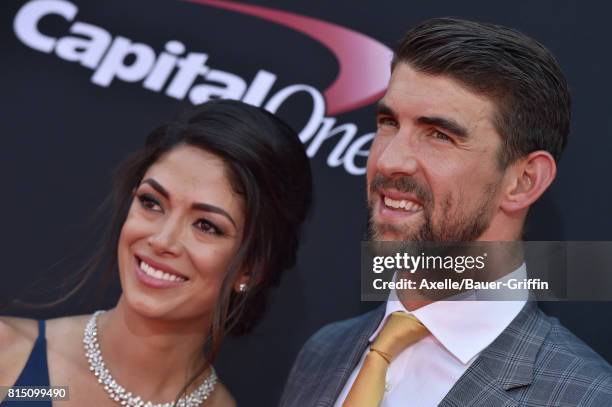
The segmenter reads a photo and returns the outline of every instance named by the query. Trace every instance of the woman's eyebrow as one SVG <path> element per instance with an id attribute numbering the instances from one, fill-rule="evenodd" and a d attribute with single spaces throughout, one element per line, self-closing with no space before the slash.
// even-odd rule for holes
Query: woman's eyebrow
<path id="1" fill-rule="evenodd" d="M 204 203 L 193 203 L 192 205 L 192 209 L 201 210 L 203 211 L 216 213 L 221 215 L 225 217 L 232 223 L 235 228 L 237 228 L 236 224 L 232 217 L 226 211 L 219 207 L 212 205 Z"/>
<path id="2" fill-rule="evenodd" d="M 141 184 L 147 184 L 149 185 L 159 193 L 167 199 L 170 200 L 170 195 L 168 191 L 164 188 L 158 182 L 151 178 L 150 178 L 143 180 Z"/>
<path id="3" fill-rule="evenodd" d="M 233 218 L 224 210 L 220 207 L 205 203 L 192 203 L 192 209 L 215 213 L 219 214 L 225 217 L 232 223 L 235 228 L 238 228 Z M 141 184 L 145 184 L 145 183 L 149 185 L 168 200 L 171 200 L 169 192 L 160 184 L 155 180 L 151 178 L 146 178 L 148 179 L 143 180 Z"/>

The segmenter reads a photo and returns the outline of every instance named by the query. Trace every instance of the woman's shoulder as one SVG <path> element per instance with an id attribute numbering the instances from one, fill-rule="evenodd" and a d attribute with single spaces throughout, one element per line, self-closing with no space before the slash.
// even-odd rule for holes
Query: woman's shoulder
<path id="1" fill-rule="evenodd" d="M 38 324 L 36 320 L 32 319 L 16 317 L 0 316 L 0 345 L 5 346 L 13 344 L 14 342 L 30 338 L 33 343 L 38 335 Z"/>
<path id="2" fill-rule="evenodd" d="M 83 330 L 91 315 L 73 315 L 46 320 L 46 336 L 49 356 L 49 360 L 56 361 L 58 358 L 64 361 L 71 361 L 80 365 L 82 353 L 81 351 L 82 347 Z"/>
<path id="3" fill-rule="evenodd" d="M 0 385 L 12 385 L 25 365 L 38 335 L 38 324 L 36 320 L 23 318 L 11 317 L 0 317 Z"/>
<path id="4" fill-rule="evenodd" d="M 38 321 L 34 319 L 16 317 L 0 316 L 0 352 L 6 352 L 11 347 L 18 346 L 24 342 L 29 343 L 31 349 L 39 334 Z M 91 315 L 77 315 L 50 319 L 45 321 L 46 330 L 46 336 L 52 335 L 58 331 L 64 334 L 69 332 L 81 330 L 90 316 Z"/>
<path id="5" fill-rule="evenodd" d="M 217 382 L 214 392 L 212 394 L 210 401 L 210 405 L 216 407 L 235 407 L 237 404 L 235 400 L 231 394 L 225 386 L 221 382 Z"/>
<path id="6" fill-rule="evenodd" d="M 1 316 L 0 321 L 0 385 L 12 385 L 23 369 L 39 335 L 38 321 L 33 319 Z M 68 347 L 74 349 L 75 342 L 80 350 L 80 344 L 82 328 L 89 317 L 88 315 L 73 316 L 50 319 L 45 321 L 45 333 L 47 345 L 51 344 L 53 349 L 61 351 Z"/>
<path id="7" fill-rule="evenodd" d="M 91 316 L 91 315 L 83 314 L 85 315 L 77 315 L 67 316 L 50 319 L 46 321 L 46 330 L 48 339 L 57 336 L 61 337 L 72 336 L 78 333 L 80 335 L 86 323 Z"/>

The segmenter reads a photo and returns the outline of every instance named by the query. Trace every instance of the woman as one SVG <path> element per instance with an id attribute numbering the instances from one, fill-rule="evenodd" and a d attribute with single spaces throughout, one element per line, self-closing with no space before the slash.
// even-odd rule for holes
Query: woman
<path id="1" fill-rule="evenodd" d="M 13 318 L 0 318 L 0 385 L 48 385 L 69 387 L 69 400 L 61 405 L 90 406 L 136 405 L 145 406 L 174 402 L 178 405 L 235 406 L 230 394 L 217 379 L 212 365 L 225 335 L 247 333 L 261 315 L 269 287 L 277 283 L 282 270 L 294 265 L 300 226 L 306 215 L 311 200 L 311 177 L 309 163 L 301 143 L 294 132 L 284 123 L 264 110 L 234 101 L 213 101 L 197 107 L 175 121 L 158 128 L 148 137 L 145 147 L 125 161 L 117 172 L 114 194 L 115 208 L 106 258 L 115 259 L 123 292 L 115 308 L 106 312 L 41 321 Z"/>

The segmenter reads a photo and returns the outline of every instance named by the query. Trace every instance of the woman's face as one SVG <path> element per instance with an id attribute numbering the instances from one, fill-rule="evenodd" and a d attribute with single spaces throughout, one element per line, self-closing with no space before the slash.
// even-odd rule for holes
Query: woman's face
<path id="1" fill-rule="evenodd" d="M 134 198 L 121 231 L 118 247 L 119 272 L 125 301 L 130 308 L 145 316 L 172 320 L 185 319 L 205 319 L 209 317 L 217 300 L 223 279 L 242 239 L 244 219 L 243 200 L 232 189 L 222 160 L 213 154 L 192 146 L 179 146 L 164 155 L 148 169 L 141 182 L 134 192 Z"/>

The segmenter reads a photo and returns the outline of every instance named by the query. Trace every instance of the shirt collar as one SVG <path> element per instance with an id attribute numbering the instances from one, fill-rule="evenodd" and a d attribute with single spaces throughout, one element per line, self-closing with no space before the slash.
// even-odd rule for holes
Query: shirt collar
<path id="1" fill-rule="evenodd" d="M 387 301 L 385 314 L 379 325 L 370 338 L 370 343 L 374 340 L 382 328 L 389 315 L 394 312 L 404 312 L 414 315 L 448 351 L 464 364 L 469 362 L 494 341 L 518 314 L 526 303 L 525 299 L 509 301 L 497 301 L 475 300 L 483 297 L 477 293 L 469 296 L 472 300 L 450 301 L 439 301 L 429 304 L 411 312 L 407 310 L 399 300 L 396 291 L 392 290 Z M 526 278 L 526 267 L 524 262 L 520 267 L 500 280 L 505 281 L 511 278 L 521 279 Z"/>

